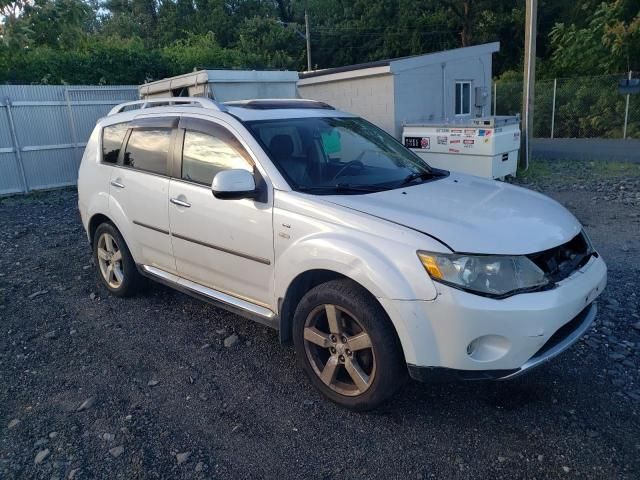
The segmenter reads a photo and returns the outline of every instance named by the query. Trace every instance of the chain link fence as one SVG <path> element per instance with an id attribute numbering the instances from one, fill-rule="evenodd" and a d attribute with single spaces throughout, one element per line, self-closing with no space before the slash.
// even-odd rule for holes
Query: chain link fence
<path id="1" fill-rule="evenodd" d="M 587 77 L 562 78 L 536 81 L 535 87 L 533 136 L 537 138 L 609 138 L 614 139 L 629 138 L 640 139 L 640 94 L 625 95 L 618 92 L 618 84 L 620 80 L 628 78 L 628 74 Z M 514 115 L 521 112 L 523 82 L 505 82 L 497 81 L 494 86 L 494 115 Z M 637 78 L 637 73 L 632 75 Z"/>

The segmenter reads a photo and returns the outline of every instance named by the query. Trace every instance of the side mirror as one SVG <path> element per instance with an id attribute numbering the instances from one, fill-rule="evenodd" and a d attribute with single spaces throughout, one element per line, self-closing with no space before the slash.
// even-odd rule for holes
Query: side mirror
<path id="1" fill-rule="evenodd" d="M 249 198 L 255 198 L 258 193 L 256 186 L 254 177 L 252 173 L 246 170 L 240 169 L 231 169 L 222 171 L 216 174 L 213 180 L 212 187 L 213 195 L 217 198 L 227 200 Z"/>

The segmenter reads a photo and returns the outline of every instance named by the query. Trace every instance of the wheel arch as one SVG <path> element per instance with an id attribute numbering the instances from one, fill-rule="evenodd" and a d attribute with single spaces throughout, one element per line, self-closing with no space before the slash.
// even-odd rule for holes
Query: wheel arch
<path id="1" fill-rule="evenodd" d="M 401 349 L 403 348 L 401 338 L 397 329 L 393 321 L 384 306 L 373 293 L 358 281 L 342 273 L 328 269 L 313 269 L 299 273 L 290 283 L 283 297 L 278 299 L 278 308 L 280 324 L 279 333 L 280 342 L 285 345 L 292 345 L 292 340 L 293 320 L 296 308 L 300 301 L 306 293 L 315 287 L 324 283 L 334 280 L 343 279 L 351 281 L 371 296 L 372 300 L 376 302 L 387 315 L 389 321 L 394 331 Z"/>
<path id="2" fill-rule="evenodd" d="M 117 228 L 115 224 L 110 218 L 105 215 L 101 213 L 95 213 L 90 219 L 88 223 L 88 230 L 89 240 L 92 247 L 93 248 L 95 233 L 99 225 L 103 223 L 110 223 Z"/>
<path id="3" fill-rule="evenodd" d="M 87 230 L 91 247 L 93 248 L 95 233 L 100 224 L 108 223 L 114 226 L 114 227 L 123 238 L 123 239 L 130 250 L 130 246 L 124 235 L 122 230 L 114 219 L 107 215 L 103 213 L 94 213 L 90 218 L 88 224 Z"/>

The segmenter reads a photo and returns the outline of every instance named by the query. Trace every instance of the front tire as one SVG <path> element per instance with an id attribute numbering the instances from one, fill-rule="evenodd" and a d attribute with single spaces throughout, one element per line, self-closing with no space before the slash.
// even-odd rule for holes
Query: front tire
<path id="1" fill-rule="evenodd" d="M 308 292 L 301 300 L 294 315 L 293 336 L 298 362 L 314 386 L 332 401 L 352 410 L 368 410 L 374 408 L 388 400 L 397 392 L 407 378 L 406 366 L 400 343 L 390 320 L 380 305 L 372 295 L 359 285 L 347 279 L 340 279 L 321 284 Z"/>
<path id="2" fill-rule="evenodd" d="M 98 268 L 99 276 L 103 284 L 112 294 L 123 297 L 131 296 L 139 290 L 143 280 L 137 268 L 129 250 L 120 232 L 110 223 L 102 223 L 97 228 L 94 235 L 93 252 L 95 262 Z"/>

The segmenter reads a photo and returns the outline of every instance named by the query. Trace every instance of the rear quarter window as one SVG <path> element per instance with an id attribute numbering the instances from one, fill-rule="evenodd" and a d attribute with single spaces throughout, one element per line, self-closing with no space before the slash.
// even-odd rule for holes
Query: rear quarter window
<path id="1" fill-rule="evenodd" d="M 120 150 L 128 128 L 128 123 L 124 122 L 108 126 L 103 129 L 102 142 L 102 162 L 114 164 L 117 162 Z"/>

